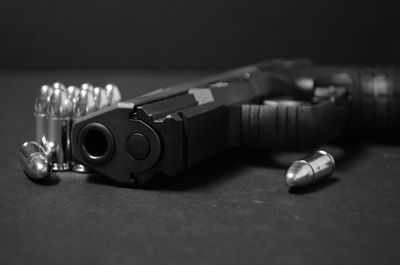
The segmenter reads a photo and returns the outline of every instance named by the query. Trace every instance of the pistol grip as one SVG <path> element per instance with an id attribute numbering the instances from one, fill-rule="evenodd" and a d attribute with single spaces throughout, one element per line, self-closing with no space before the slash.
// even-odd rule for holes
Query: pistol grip
<path id="1" fill-rule="evenodd" d="M 354 130 L 371 137 L 394 138 L 398 136 L 400 132 L 398 122 L 400 119 L 400 75 L 399 71 L 395 69 L 373 68 L 355 70 L 353 80 L 353 87 L 351 91 L 352 101 L 352 123 L 354 126 Z"/>

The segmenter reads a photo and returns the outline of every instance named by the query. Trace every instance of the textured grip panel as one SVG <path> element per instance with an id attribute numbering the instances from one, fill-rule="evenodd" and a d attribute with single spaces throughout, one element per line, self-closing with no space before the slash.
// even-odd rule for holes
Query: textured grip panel
<path id="1" fill-rule="evenodd" d="M 353 129 L 361 134 L 376 137 L 388 137 L 392 138 L 400 133 L 400 72 L 394 69 L 374 68 L 375 69 L 359 69 L 354 71 L 353 80 L 353 84 L 351 93 L 352 97 L 352 121 Z"/>
<path id="2" fill-rule="evenodd" d="M 330 140 L 339 134 L 345 125 L 348 111 L 347 105 L 341 105 L 337 106 L 332 102 L 328 101 L 317 105 L 309 105 L 295 104 L 292 102 L 281 102 L 277 101 L 264 105 L 242 105 L 241 130 L 241 145 L 254 148 L 279 149 L 298 149 L 311 148 L 317 146 Z"/>

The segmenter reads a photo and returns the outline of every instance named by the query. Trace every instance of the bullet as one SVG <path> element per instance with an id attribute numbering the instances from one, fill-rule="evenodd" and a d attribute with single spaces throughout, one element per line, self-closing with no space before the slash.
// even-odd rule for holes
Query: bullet
<path id="1" fill-rule="evenodd" d="M 64 84 L 60 82 L 54 82 L 52 86 L 55 90 L 56 89 L 65 90 L 66 88 Z"/>
<path id="2" fill-rule="evenodd" d="M 39 90 L 39 92 L 35 100 L 34 110 L 35 122 L 35 128 L 36 126 L 35 132 L 35 136 L 36 142 L 40 144 L 47 141 L 47 129 L 48 123 L 47 110 L 49 98 L 51 93 L 52 93 L 53 89 L 51 86 L 47 85 L 43 85 Z"/>
<path id="3" fill-rule="evenodd" d="M 76 99 L 79 93 L 80 89 L 78 87 L 74 86 L 68 86 L 67 89 L 67 95 L 70 101 L 73 103 Z"/>
<path id="4" fill-rule="evenodd" d="M 88 83 L 83 83 L 80 88 L 82 90 L 86 90 L 93 91 L 94 87 L 92 84 Z"/>
<path id="5" fill-rule="evenodd" d="M 70 117 L 72 109 L 72 104 L 67 94 L 67 90 L 62 88 L 61 86 L 57 86 L 53 91 L 49 98 L 47 113 L 48 117 L 47 136 L 48 136 L 47 141 L 44 145 L 45 150 L 52 165 L 52 170 L 59 171 L 68 171 L 71 158 L 70 141 L 71 118 Z"/>
<path id="6" fill-rule="evenodd" d="M 86 115 L 96 110 L 96 103 L 94 97 L 93 91 L 81 89 L 74 103 L 72 110 L 72 116 L 74 119 L 85 116 Z"/>
<path id="7" fill-rule="evenodd" d="M 327 178 L 333 174 L 335 170 L 335 163 L 334 159 L 330 154 L 322 150 L 320 150 L 315 152 L 315 153 L 300 160 L 295 161 L 286 171 L 285 176 L 285 184 L 290 187 L 302 187 L 310 185 L 320 180 Z"/>
<path id="8" fill-rule="evenodd" d="M 117 86 L 113 84 L 107 84 L 105 87 L 106 92 L 109 99 L 109 102 L 111 102 L 111 105 L 115 104 L 121 101 L 121 94 Z"/>
<path id="9" fill-rule="evenodd" d="M 46 114 L 47 110 L 48 102 L 48 98 L 52 91 L 52 87 L 48 85 L 44 85 L 40 87 L 39 92 L 36 98 L 34 108 L 36 113 Z"/>
<path id="10" fill-rule="evenodd" d="M 106 93 L 106 90 L 100 87 L 95 87 L 93 91 L 95 103 L 96 103 L 96 110 L 99 110 L 112 104 L 108 97 Z"/>
<path id="11" fill-rule="evenodd" d="M 31 141 L 29 142 L 25 142 L 19 149 L 19 154 L 20 162 L 25 172 L 31 179 L 38 180 L 42 180 L 47 179 L 50 175 L 51 170 L 49 161 L 42 146 L 41 146 L 36 142 Z"/>
<path id="12" fill-rule="evenodd" d="M 81 89 L 74 103 L 72 110 L 72 123 L 74 123 L 76 119 L 77 119 L 86 115 L 92 112 L 96 111 L 96 102 L 92 90 L 86 89 Z M 73 171 L 82 173 L 90 171 L 88 169 L 88 168 L 81 164 L 76 161 L 73 160 L 71 163 Z"/>

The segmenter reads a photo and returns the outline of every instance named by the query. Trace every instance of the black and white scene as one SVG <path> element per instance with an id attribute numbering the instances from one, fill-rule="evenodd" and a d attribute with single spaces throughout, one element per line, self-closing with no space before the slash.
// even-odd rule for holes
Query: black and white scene
<path id="1" fill-rule="evenodd" d="M 55 1 L 1 0 L 0 5 L 0 131 L 0 265 L 39 264 L 100 264 L 243 265 L 400 264 L 400 31 L 399 9 L 393 1 L 325 0 L 262 0 L 147 1 L 139 0 Z"/>

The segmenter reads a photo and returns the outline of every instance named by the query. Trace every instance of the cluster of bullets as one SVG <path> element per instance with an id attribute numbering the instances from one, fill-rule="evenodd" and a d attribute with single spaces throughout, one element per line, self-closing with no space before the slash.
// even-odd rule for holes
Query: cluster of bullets
<path id="1" fill-rule="evenodd" d="M 19 152 L 21 162 L 26 173 L 33 179 L 44 179 L 48 177 L 51 171 L 63 171 L 72 170 L 76 172 L 87 172 L 87 168 L 73 160 L 71 146 L 71 129 L 76 119 L 96 111 L 117 103 L 121 100 L 121 95 L 118 87 L 112 84 L 107 84 L 104 88 L 100 87 L 95 87 L 88 83 L 84 83 L 80 87 L 72 86 L 65 87 L 61 82 L 56 82 L 51 86 L 47 85 L 43 85 L 40 89 L 35 101 L 34 114 L 36 121 L 36 136 L 35 141 L 26 142 L 21 147 Z"/>

